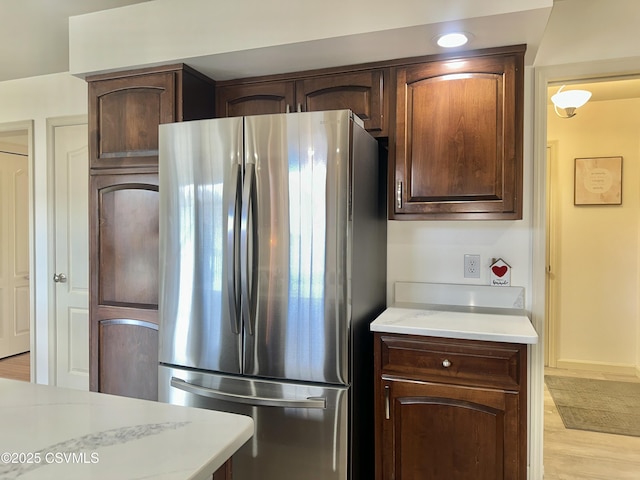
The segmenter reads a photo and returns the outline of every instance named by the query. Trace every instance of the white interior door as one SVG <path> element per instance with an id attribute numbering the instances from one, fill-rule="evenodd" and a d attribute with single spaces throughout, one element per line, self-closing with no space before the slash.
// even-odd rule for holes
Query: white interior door
<path id="1" fill-rule="evenodd" d="M 55 273 L 52 279 L 55 283 L 56 385 L 66 387 L 88 390 L 89 382 L 89 371 L 88 262 L 88 135 L 86 122 L 82 124 L 53 126 L 54 157 L 54 175 Z"/>
<path id="2" fill-rule="evenodd" d="M 0 157 L 0 358 L 30 351 L 29 284 L 29 198 L 28 157 L 25 155 L 1 152 Z"/>

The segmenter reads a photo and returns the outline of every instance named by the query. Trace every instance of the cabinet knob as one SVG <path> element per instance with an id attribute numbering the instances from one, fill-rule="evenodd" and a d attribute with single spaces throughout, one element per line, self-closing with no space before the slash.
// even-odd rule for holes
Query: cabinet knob
<path id="1" fill-rule="evenodd" d="M 445 368 L 449 368 L 451 366 L 451 362 L 447 359 L 445 359 L 444 361 L 443 359 L 442 366 Z"/>

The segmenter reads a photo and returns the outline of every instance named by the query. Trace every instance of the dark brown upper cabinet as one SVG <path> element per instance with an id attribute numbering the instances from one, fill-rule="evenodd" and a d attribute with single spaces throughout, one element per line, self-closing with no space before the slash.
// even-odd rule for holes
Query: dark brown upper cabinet
<path id="1" fill-rule="evenodd" d="M 89 86 L 89 127 L 90 169 L 158 166 L 158 124 L 212 117 L 214 110 L 214 82 L 188 67 L 180 64 L 163 67 L 92 76 L 87 78 Z"/>
<path id="2" fill-rule="evenodd" d="M 251 115 L 286 113 L 288 111 L 292 111 L 295 100 L 295 87 L 293 81 L 273 81 L 251 84 L 244 84 L 221 86 L 216 89 L 216 113 L 218 117 L 231 117 Z"/>
<path id="3" fill-rule="evenodd" d="M 523 62 L 525 46 L 516 46 L 475 53 L 467 57 L 446 59 L 397 67 L 395 148 L 390 147 L 390 177 L 389 218 L 415 220 L 424 219 L 522 219 Z"/>
<path id="4" fill-rule="evenodd" d="M 315 111 L 349 109 L 364 121 L 364 126 L 373 136 L 388 136 L 388 88 L 389 68 L 344 72 L 323 71 L 307 74 L 300 73 L 289 76 L 278 76 L 221 82 L 216 89 L 216 115 L 221 117 L 283 113 L 299 111 Z"/>
<path id="5" fill-rule="evenodd" d="M 343 109 L 350 109 L 360 118 L 364 121 L 364 128 L 373 135 L 387 136 L 386 120 L 388 113 L 384 111 L 388 106 L 388 102 L 385 98 L 385 78 L 388 74 L 388 69 L 372 70 L 327 76 L 311 77 L 296 82 L 296 101 L 302 111 L 317 111 Z"/>

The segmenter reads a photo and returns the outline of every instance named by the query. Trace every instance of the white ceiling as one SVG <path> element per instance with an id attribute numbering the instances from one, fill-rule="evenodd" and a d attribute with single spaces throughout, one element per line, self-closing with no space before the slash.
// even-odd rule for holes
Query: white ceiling
<path id="1" fill-rule="evenodd" d="M 69 70 L 68 27 L 68 17 L 143 2 L 149 0 L 0 0 L 0 72 L 0 81 L 64 72 Z"/>

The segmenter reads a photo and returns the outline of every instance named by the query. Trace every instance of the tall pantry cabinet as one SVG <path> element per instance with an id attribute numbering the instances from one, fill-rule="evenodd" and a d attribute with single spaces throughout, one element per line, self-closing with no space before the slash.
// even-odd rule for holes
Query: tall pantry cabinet
<path id="1" fill-rule="evenodd" d="M 90 196 L 89 200 L 90 268 L 90 390 L 100 392 L 153 400 L 157 399 L 158 333 L 158 223 L 159 219 L 158 174 L 158 124 L 214 117 L 214 82 L 186 65 L 178 64 L 88 77 L 89 103 Z"/>

